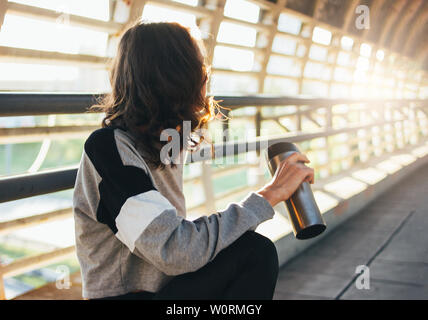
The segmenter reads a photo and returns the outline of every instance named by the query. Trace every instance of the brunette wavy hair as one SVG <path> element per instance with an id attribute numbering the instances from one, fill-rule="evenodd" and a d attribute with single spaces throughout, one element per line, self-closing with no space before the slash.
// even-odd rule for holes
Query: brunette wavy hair
<path id="1" fill-rule="evenodd" d="M 204 127 L 207 122 L 213 119 L 218 104 L 213 98 L 206 96 L 205 87 L 209 76 L 200 45 L 191 35 L 190 30 L 177 23 L 158 23 L 138 22 L 124 32 L 119 44 L 117 55 L 113 61 L 110 79 L 112 90 L 98 105 L 93 106 L 92 110 L 105 112 L 105 117 L 102 122 L 102 127 L 118 127 L 130 132 L 137 142 L 146 152 L 148 156 L 145 160 L 157 168 L 165 166 L 160 157 L 160 150 L 167 142 L 160 141 L 160 135 L 163 129 L 173 128 L 178 130 L 182 142 L 183 136 L 182 123 L 186 120 L 191 122 L 191 132 Z M 196 147 L 204 138 L 196 140 L 185 137 L 190 139 L 192 147 Z M 180 143 L 180 152 L 185 145 Z"/>

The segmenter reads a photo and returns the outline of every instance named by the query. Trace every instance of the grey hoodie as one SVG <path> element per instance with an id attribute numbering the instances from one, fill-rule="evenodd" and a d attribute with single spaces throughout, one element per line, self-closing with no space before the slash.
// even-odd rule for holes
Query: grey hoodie
<path id="1" fill-rule="evenodd" d="M 103 128 L 92 133 L 85 143 L 84 150 L 76 181 L 73 200 L 77 256 L 81 267 L 83 286 L 83 297 L 89 299 L 121 295 L 129 292 L 142 291 L 157 292 L 174 276 L 197 270 L 215 258 L 220 251 L 228 246 L 248 230 L 254 230 L 260 223 L 273 217 L 274 211 L 269 203 L 262 197 L 255 193 L 250 193 L 242 202 L 231 204 L 224 210 L 192 221 L 186 220 L 185 201 L 182 190 L 182 164 L 175 167 L 168 166 L 164 169 L 154 169 L 148 166 L 144 159 L 143 152 L 136 148 L 131 135 L 119 128 Z"/>

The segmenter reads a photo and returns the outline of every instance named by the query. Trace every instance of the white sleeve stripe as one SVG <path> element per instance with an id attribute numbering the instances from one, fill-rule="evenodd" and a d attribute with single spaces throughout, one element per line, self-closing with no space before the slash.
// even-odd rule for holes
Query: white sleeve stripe
<path id="1" fill-rule="evenodd" d="M 122 242 L 133 252 L 135 247 L 135 243 L 138 238 L 153 220 L 167 210 L 176 210 L 169 201 L 156 190 L 152 190 L 134 196 L 127 199 L 115 220 L 118 231 L 117 230 L 116 237 Z"/>

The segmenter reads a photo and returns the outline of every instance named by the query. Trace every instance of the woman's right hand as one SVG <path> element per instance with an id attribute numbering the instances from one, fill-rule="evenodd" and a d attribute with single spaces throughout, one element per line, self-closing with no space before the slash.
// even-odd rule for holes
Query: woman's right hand
<path id="1" fill-rule="evenodd" d="M 308 158 L 304 155 L 296 152 L 288 157 L 288 158 L 282 161 L 277 169 L 275 174 L 270 183 L 269 183 L 262 188 L 257 193 L 266 199 L 272 206 L 272 207 L 282 201 L 288 200 L 291 196 L 298 188 L 302 182 L 306 181 L 312 184 L 314 183 L 314 170 L 311 168 L 306 166 L 305 164 L 310 162 Z"/>

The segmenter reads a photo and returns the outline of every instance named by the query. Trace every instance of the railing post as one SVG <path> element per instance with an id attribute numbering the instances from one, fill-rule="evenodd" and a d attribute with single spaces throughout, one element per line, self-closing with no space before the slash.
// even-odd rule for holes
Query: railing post
<path id="1" fill-rule="evenodd" d="M 333 125 L 332 124 L 332 110 L 333 106 L 327 106 L 326 109 L 326 131 L 330 130 L 331 129 Z"/>
<path id="2" fill-rule="evenodd" d="M 331 158 L 330 153 L 329 140 L 329 136 L 328 133 L 325 137 L 326 159 L 327 157 L 327 172 L 329 177 L 332 173 L 332 167 L 330 161 Z M 325 131 L 327 132 L 332 129 L 333 126 L 332 121 L 333 114 L 332 116 L 332 111 L 333 105 L 328 105 L 330 106 L 326 106 L 326 126 Z"/>
<path id="3" fill-rule="evenodd" d="M 7 0 L 0 0 L 0 31 L 3 24 L 5 16 L 7 10 L 8 2 Z"/>
<path id="4" fill-rule="evenodd" d="M 261 125 L 262 117 L 260 108 L 258 106 L 257 111 L 255 117 L 255 123 L 256 133 L 256 137 L 259 137 L 261 133 Z"/>
<path id="5" fill-rule="evenodd" d="M 224 113 L 224 114 L 226 117 L 222 122 L 222 128 L 223 132 L 222 134 L 223 138 L 223 142 L 228 142 L 230 137 L 229 129 L 230 125 L 229 120 L 229 112 L 227 109 Z"/>
<path id="6" fill-rule="evenodd" d="M 205 204 L 206 210 L 210 213 L 212 213 L 216 211 L 214 192 L 212 182 L 212 172 L 211 165 L 205 161 L 202 161 L 201 165 L 202 167 L 202 182 L 205 199 Z"/>
<path id="7" fill-rule="evenodd" d="M 408 114 L 406 114 L 405 109 L 402 105 L 399 105 L 398 108 L 402 116 L 401 127 L 402 134 L 403 140 L 402 138 L 403 147 L 407 144 L 406 127 L 407 122 L 406 122 L 408 118 Z"/>
<path id="8" fill-rule="evenodd" d="M 302 130 L 302 117 L 301 106 L 297 106 L 297 131 L 301 132 Z"/>
<path id="9" fill-rule="evenodd" d="M 382 124 L 380 132 L 381 132 L 381 146 L 382 154 L 386 153 L 388 152 L 387 143 L 387 135 L 386 126 L 385 124 Z M 385 112 L 385 103 L 383 102 L 380 109 L 380 117 L 379 121 L 380 121 L 383 123 L 386 121 Z"/>
<path id="10" fill-rule="evenodd" d="M 0 300 L 6 300 L 4 284 L 4 280 L 3 276 L 0 270 Z M 0 267 L 1 269 L 1 265 Z"/>
<path id="11" fill-rule="evenodd" d="M 260 137 L 261 133 L 262 114 L 260 107 L 257 107 L 257 109 L 255 117 L 255 121 L 256 137 Z M 256 153 L 259 158 L 260 155 L 260 150 L 257 150 Z"/>

